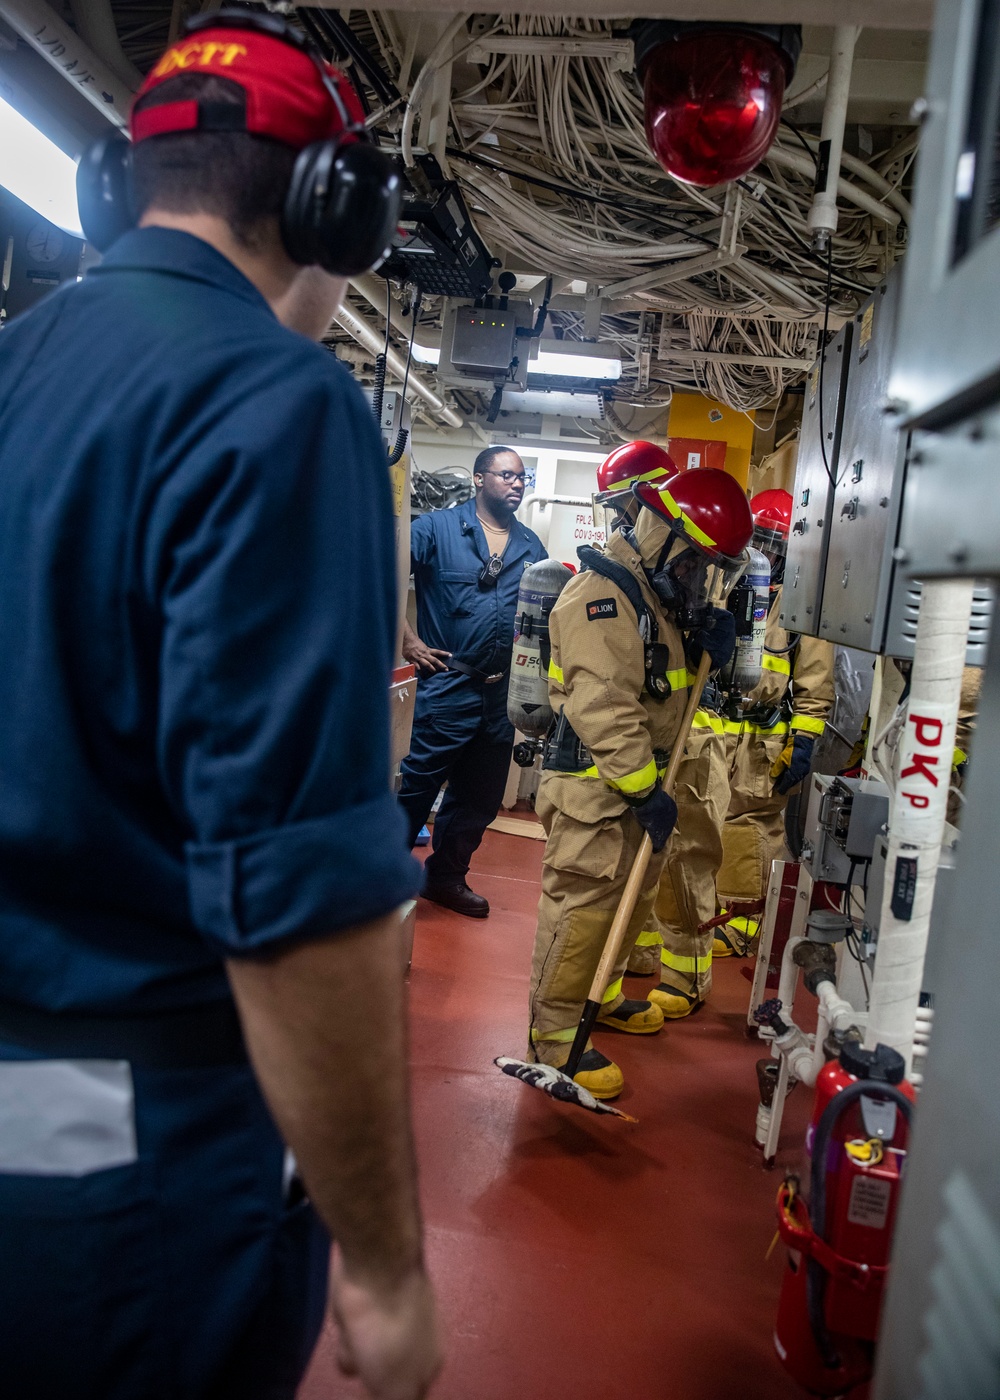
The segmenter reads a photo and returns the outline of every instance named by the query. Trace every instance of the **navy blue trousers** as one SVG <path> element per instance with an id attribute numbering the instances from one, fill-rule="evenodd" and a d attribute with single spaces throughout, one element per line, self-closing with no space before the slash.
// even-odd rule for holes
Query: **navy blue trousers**
<path id="1" fill-rule="evenodd" d="M 292 1400 L 318 1337 L 325 1309 L 329 1239 L 309 1203 L 287 1199 L 282 1184 L 283 1148 L 248 1065 L 219 1069 L 134 1072 L 138 1162 L 77 1177 L 0 1174 L 0 1392 L 11 1400 L 257 1400 Z M 21 1053 L 0 1048 L 3 1058 L 22 1058 Z"/>
<path id="2" fill-rule="evenodd" d="M 399 799 L 408 818 L 411 847 L 427 819 L 444 782 L 449 783 L 434 823 L 431 854 L 425 866 L 428 883 L 446 885 L 463 881 L 486 829 L 499 812 L 509 772 L 514 732 L 506 716 L 506 684 L 485 687 L 469 679 L 466 684 L 442 691 L 431 681 L 418 684 L 410 753 L 402 764 Z"/>

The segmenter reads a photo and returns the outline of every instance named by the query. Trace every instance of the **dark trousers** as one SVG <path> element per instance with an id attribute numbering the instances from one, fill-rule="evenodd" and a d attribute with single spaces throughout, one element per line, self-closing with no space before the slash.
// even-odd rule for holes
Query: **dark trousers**
<path id="1" fill-rule="evenodd" d="M 249 1065 L 212 1069 L 134 1070 L 137 1162 L 77 1176 L 0 1174 L 0 1393 L 12 1400 L 281 1400 L 293 1400 L 318 1336 L 324 1315 L 329 1240 L 310 1204 L 283 1192 L 283 1149 Z M 24 1059 L 23 1053 L 0 1046 L 3 1059 Z"/>
<path id="2" fill-rule="evenodd" d="M 508 776 L 513 742 L 513 729 L 506 717 L 506 686 L 484 687 L 469 679 L 467 684 L 443 692 L 432 683 L 419 684 L 410 753 L 402 765 L 399 799 L 408 819 L 412 847 L 445 781 L 449 784 L 433 827 L 432 853 L 425 865 L 428 883 L 447 885 L 463 881 L 485 830 L 498 814 Z"/>

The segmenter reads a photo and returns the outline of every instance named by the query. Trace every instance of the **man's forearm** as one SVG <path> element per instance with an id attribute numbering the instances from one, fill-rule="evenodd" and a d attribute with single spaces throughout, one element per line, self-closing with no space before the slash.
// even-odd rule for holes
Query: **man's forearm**
<path id="1" fill-rule="evenodd" d="M 227 967 L 254 1069 L 279 1128 L 294 1153 L 313 1202 L 337 1241 L 350 1274 L 379 1286 L 392 1286 L 421 1263 L 421 1236 L 409 1107 L 402 949 L 398 915 L 393 915 L 324 939 L 298 944 L 268 959 L 231 960 Z M 373 1025 L 371 987 L 378 988 L 377 1030 Z"/>

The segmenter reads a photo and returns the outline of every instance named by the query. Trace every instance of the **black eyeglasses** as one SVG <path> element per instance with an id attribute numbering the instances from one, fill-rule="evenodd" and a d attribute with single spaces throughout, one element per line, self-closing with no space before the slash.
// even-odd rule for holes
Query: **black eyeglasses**
<path id="1" fill-rule="evenodd" d="M 524 484 L 526 478 L 524 472 L 516 472 L 508 470 L 498 471 L 487 470 L 484 474 L 489 474 L 498 476 L 506 485 L 516 480 Z"/>

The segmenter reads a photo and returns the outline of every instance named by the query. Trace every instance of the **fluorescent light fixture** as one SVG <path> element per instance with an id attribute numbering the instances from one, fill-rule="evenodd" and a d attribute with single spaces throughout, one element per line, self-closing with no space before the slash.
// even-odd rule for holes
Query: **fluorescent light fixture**
<path id="1" fill-rule="evenodd" d="M 79 238 L 83 236 L 78 213 L 76 190 L 76 163 L 14 108 L 0 97 L 0 184 L 20 200 L 55 225 Z"/>
<path id="2" fill-rule="evenodd" d="M 440 347 L 432 346 L 424 346 L 415 340 L 412 349 L 412 358 L 418 363 L 436 365 L 440 362 Z"/>
<path id="3" fill-rule="evenodd" d="M 543 375 L 594 380 L 619 380 L 622 372 L 622 363 L 615 347 L 598 343 L 551 340 L 543 340 L 538 343 L 537 355 L 530 358 L 528 369 L 529 377 Z"/>
<path id="4" fill-rule="evenodd" d="M 502 404 L 503 411 L 597 419 L 604 419 L 603 403 L 598 393 L 551 390 L 530 389 L 524 392 L 509 391 L 504 393 Z"/>
<path id="5" fill-rule="evenodd" d="M 553 376 L 591 380 L 619 380 L 622 372 L 621 358 L 616 355 L 595 353 L 601 346 L 584 342 L 564 342 L 552 340 L 536 342 L 537 354 L 529 360 L 528 376 Z M 414 340 L 412 357 L 417 363 L 435 365 L 440 361 L 440 348 L 422 345 Z"/>

